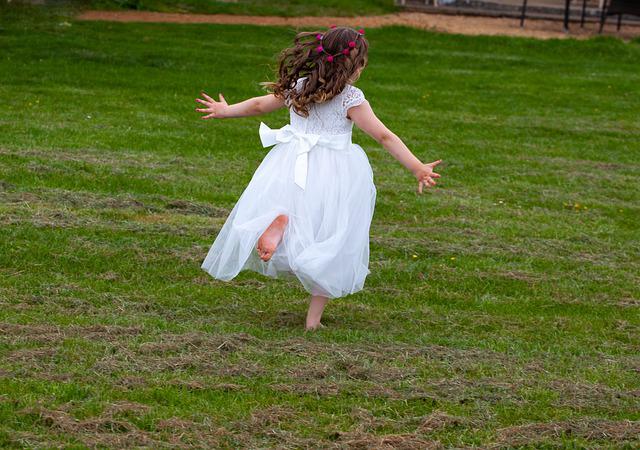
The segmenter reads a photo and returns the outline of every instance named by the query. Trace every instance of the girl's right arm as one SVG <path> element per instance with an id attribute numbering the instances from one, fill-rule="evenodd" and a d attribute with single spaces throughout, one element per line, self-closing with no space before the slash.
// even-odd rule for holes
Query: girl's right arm
<path id="1" fill-rule="evenodd" d="M 206 106 L 206 108 L 196 108 L 197 112 L 206 113 L 201 119 L 220 118 L 230 118 L 254 116 L 264 114 L 278 109 L 285 106 L 284 99 L 277 97 L 272 94 L 251 98 L 235 104 L 228 105 L 223 95 L 219 94 L 220 101 L 216 101 L 203 92 L 201 93 L 204 99 L 197 98 L 196 101 Z"/>
<path id="2" fill-rule="evenodd" d="M 365 101 L 359 105 L 349 108 L 348 113 L 348 117 L 362 130 L 378 142 L 396 159 L 404 166 L 413 173 L 418 182 L 418 193 L 422 193 L 423 187 L 428 187 L 436 185 L 434 178 L 440 178 L 439 174 L 433 171 L 434 167 L 442 161 L 438 160 L 430 163 L 422 163 L 409 149 L 400 138 L 387 128 L 378 118 L 374 113 L 369 103 Z"/>

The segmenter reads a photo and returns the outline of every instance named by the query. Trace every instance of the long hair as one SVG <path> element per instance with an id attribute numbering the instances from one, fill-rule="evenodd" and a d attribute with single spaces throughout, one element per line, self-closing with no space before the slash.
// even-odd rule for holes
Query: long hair
<path id="1" fill-rule="evenodd" d="M 310 103 L 319 103 L 329 100 L 341 92 L 357 73 L 359 69 L 364 68 L 368 60 L 368 43 L 363 34 L 351 28 L 345 27 L 335 27 L 324 32 L 302 32 L 297 34 L 294 40 L 294 46 L 283 50 L 280 55 L 276 82 L 270 82 L 262 83 L 275 95 L 288 100 L 292 108 L 300 115 L 308 117 Z M 308 77 L 299 90 L 295 89 L 297 80 L 302 77 Z"/>

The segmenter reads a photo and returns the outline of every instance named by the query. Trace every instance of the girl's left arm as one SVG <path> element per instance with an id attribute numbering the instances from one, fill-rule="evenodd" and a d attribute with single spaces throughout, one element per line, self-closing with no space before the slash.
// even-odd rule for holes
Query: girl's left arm
<path id="1" fill-rule="evenodd" d="M 197 98 L 196 101 L 206 106 L 206 108 L 196 108 L 197 112 L 206 113 L 201 119 L 219 118 L 230 118 L 254 116 L 264 114 L 276 110 L 285 106 L 284 99 L 271 94 L 251 98 L 235 104 L 229 105 L 222 94 L 219 94 L 219 101 L 216 101 L 205 93 L 202 92 L 203 99 Z"/>
<path id="2" fill-rule="evenodd" d="M 430 163 L 423 163 L 416 157 L 398 136 L 388 129 L 380 119 L 376 116 L 368 102 L 365 102 L 359 105 L 349 108 L 347 113 L 349 118 L 362 130 L 378 142 L 397 160 L 410 171 L 411 171 L 418 181 L 418 193 L 423 193 L 423 187 L 435 186 L 436 182 L 433 178 L 440 178 L 440 175 L 434 171 L 435 166 L 439 164 L 442 160 L 437 160 Z"/>

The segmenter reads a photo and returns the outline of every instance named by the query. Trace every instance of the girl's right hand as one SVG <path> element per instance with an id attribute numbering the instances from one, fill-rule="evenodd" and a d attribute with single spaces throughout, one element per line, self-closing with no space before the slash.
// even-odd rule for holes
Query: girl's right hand
<path id="1" fill-rule="evenodd" d="M 223 95 L 219 94 L 220 101 L 218 102 L 211 98 L 206 93 L 202 92 L 201 94 L 204 98 L 204 100 L 197 97 L 196 101 L 206 106 L 206 108 L 198 108 L 194 109 L 198 112 L 205 113 L 208 115 L 201 116 L 202 119 L 219 118 L 224 118 L 228 107 L 228 105 Z"/>

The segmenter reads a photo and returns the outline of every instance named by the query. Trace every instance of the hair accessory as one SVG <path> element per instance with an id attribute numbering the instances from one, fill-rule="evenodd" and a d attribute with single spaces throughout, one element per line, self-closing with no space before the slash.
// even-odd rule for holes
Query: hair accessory
<path id="1" fill-rule="evenodd" d="M 316 47 L 316 51 L 319 53 L 323 53 L 328 54 L 326 58 L 327 62 L 333 62 L 335 57 L 341 55 L 349 55 L 350 51 L 356 48 L 357 44 L 355 40 L 354 40 L 348 42 L 348 46 L 336 54 L 331 54 L 327 52 L 321 44 Z M 364 29 L 361 28 L 357 31 L 358 35 L 355 39 L 357 40 L 364 35 Z M 317 41 L 323 41 L 325 35 L 319 33 L 315 35 Z M 330 29 L 336 28 L 336 26 L 331 24 Z"/>

